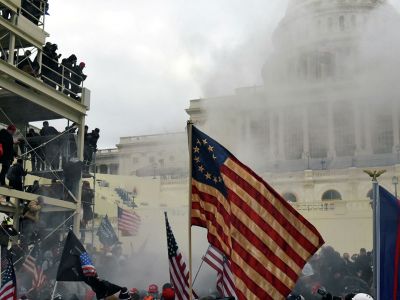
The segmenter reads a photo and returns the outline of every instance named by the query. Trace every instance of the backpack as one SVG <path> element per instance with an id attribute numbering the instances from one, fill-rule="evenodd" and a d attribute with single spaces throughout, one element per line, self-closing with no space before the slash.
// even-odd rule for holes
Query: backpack
<path id="1" fill-rule="evenodd" d="M 6 176 L 9 181 L 13 181 L 16 180 L 15 172 L 14 171 L 15 167 L 14 165 L 10 167 L 7 172 Z"/>

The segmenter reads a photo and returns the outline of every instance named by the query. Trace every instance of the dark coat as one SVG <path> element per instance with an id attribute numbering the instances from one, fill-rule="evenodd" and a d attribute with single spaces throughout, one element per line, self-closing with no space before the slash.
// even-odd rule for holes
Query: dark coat
<path id="1" fill-rule="evenodd" d="M 23 177 L 27 175 L 27 172 L 24 170 L 22 165 L 18 163 L 17 163 L 13 165 L 9 171 L 10 175 L 8 179 L 16 183 L 22 183 L 23 179 Z"/>
<path id="2" fill-rule="evenodd" d="M 43 136 L 51 136 L 59 134 L 59 133 L 54 127 L 50 126 L 46 127 L 43 127 L 40 131 L 40 135 Z"/>
<path id="3" fill-rule="evenodd" d="M 2 144 L 3 150 L 3 155 L 0 159 L 0 162 L 4 162 L 9 161 L 9 162 L 13 161 L 13 160 L 15 156 L 14 149 L 14 142 L 13 137 L 6 129 L 2 129 L 1 131 L 0 129 L 0 144 Z"/>

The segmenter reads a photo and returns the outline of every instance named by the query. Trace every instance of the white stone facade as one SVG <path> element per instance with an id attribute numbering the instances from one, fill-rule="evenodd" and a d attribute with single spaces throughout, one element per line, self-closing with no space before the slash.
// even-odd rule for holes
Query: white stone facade
<path id="1" fill-rule="evenodd" d="M 372 244 L 372 214 L 369 198 L 371 187 L 370 179 L 363 173 L 363 169 L 385 168 L 388 172 L 381 177 L 381 183 L 393 192 L 392 177 L 400 175 L 400 85 L 378 64 L 372 70 L 366 62 L 373 60 L 374 54 L 364 52 L 365 46 L 374 41 L 374 37 L 384 32 L 386 18 L 400 23 L 400 18 L 391 6 L 382 1 L 374 0 L 291 0 L 285 17 L 274 33 L 275 51 L 262 68 L 263 86 L 236 89 L 235 94 L 224 97 L 192 100 L 187 112 L 196 125 L 229 149 L 240 159 L 260 174 L 289 201 L 318 227 L 327 242 L 341 251 L 356 251 L 361 247 L 371 248 Z M 119 173 L 124 175 L 163 176 L 169 180 L 160 181 L 160 189 L 165 195 L 187 189 L 187 181 L 181 177 L 187 175 L 187 144 L 185 132 L 174 135 L 163 135 L 123 138 L 118 146 Z M 108 164 L 107 153 L 100 152 L 97 165 Z M 169 157 L 180 158 L 168 161 Z M 365 34 L 372 27 L 371 34 Z M 188 201 L 182 196 L 182 203 Z"/>

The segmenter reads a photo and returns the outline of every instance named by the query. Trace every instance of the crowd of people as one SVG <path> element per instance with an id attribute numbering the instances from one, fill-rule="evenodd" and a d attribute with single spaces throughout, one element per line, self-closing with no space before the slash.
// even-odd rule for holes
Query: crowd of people
<path id="1" fill-rule="evenodd" d="M 371 290 L 373 273 L 372 266 L 372 252 L 367 252 L 365 248 L 361 248 L 358 254 L 353 254 L 351 257 L 347 252 L 341 255 L 330 246 L 324 246 L 321 251 L 312 258 L 303 270 L 303 275 L 299 280 L 294 290 L 294 294 L 301 295 L 307 300 L 322 299 L 317 290 L 321 288 L 334 295 L 342 297 L 352 293 L 365 293 L 370 294 Z"/>
<path id="2" fill-rule="evenodd" d="M 41 18 L 48 14 L 49 8 L 48 0 L 22 0 L 21 2 L 21 6 L 22 10 L 21 11 L 22 15 L 32 22 L 37 25 L 39 25 Z"/>
<path id="3" fill-rule="evenodd" d="M 81 87 L 82 82 L 86 80 L 87 76 L 82 72 L 86 66 L 84 62 L 77 63 L 77 58 L 75 54 L 73 54 L 66 58 L 63 58 L 60 63 L 61 54 L 57 54 L 58 48 L 57 44 L 53 44 L 48 41 L 43 48 L 42 65 L 42 78 L 44 82 L 54 88 L 56 88 L 72 98 L 78 100 L 79 98 L 78 94 L 82 92 Z"/>
<path id="4" fill-rule="evenodd" d="M 48 14 L 49 8 L 48 0 L 21 0 L 21 14 L 34 24 L 39 25 L 43 20 L 44 16 Z M 0 11 L 2 17 L 10 21 L 13 13 L 9 8 L 3 7 Z"/>
<path id="5" fill-rule="evenodd" d="M 332 295 L 348 300 L 357 299 L 373 299 L 371 298 L 353 298 L 358 295 L 371 293 L 370 288 L 372 278 L 371 259 L 372 254 L 363 249 L 357 254 L 349 256 L 345 253 L 341 256 L 331 247 L 324 247 L 319 253 L 313 257 L 303 270 L 303 275 L 299 280 L 292 294 L 287 298 L 291 300 L 335 299 Z M 89 243 L 85 248 L 90 255 L 100 277 L 118 283 L 118 278 L 125 278 L 126 275 L 136 271 L 134 253 L 130 256 L 123 255 L 121 245 L 117 244 L 112 248 L 97 250 Z M 63 246 L 64 245 L 54 238 L 46 243 L 46 248 L 41 248 L 43 254 L 39 260 L 47 280 L 39 290 L 30 291 L 30 283 L 28 274 L 21 274 L 19 283 L 22 299 L 38 300 L 36 299 L 48 299 L 54 286 L 54 280 L 56 272 Z M 104 298 L 109 300 L 113 299 L 150 300 L 162 300 L 177 299 L 172 285 L 167 282 L 161 287 L 154 283 L 149 283 L 147 288 L 133 285 L 126 288 L 112 296 Z M 96 295 L 89 286 L 84 284 L 71 288 L 70 284 L 60 283 L 57 289 L 57 299 L 79 299 L 92 300 L 96 299 Z M 205 295 L 199 295 L 200 300 L 224 299 L 235 300 L 231 297 L 224 298 L 215 290 Z M 22 262 L 17 267 L 18 271 L 23 271 Z M 15 253 L 21 253 L 20 249 L 16 249 Z"/>

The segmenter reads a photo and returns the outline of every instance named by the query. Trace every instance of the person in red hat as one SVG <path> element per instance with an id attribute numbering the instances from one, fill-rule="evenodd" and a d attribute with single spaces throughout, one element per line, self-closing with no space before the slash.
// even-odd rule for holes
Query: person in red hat
<path id="1" fill-rule="evenodd" d="M 132 300 L 138 300 L 140 299 L 139 290 L 135 288 L 131 288 L 129 291 L 130 295 Z"/>
<path id="2" fill-rule="evenodd" d="M 16 132 L 16 128 L 15 125 L 11 124 L 6 128 L 8 129 L 1 129 L 0 132 L 0 142 L 2 150 L 2 154 L 0 158 L 0 163 L 2 164 L 2 168 L 0 174 L 0 183 L 1 187 L 6 185 L 5 181 L 6 175 L 15 157 L 14 146 L 14 138 L 13 138 Z"/>
<path id="3" fill-rule="evenodd" d="M 160 299 L 165 300 L 175 300 L 175 293 L 173 288 L 171 287 L 167 287 L 169 288 L 165 288 L 162 293 L 162 298 Z"/>
<path id="4" fill-rule="evenodd" d="M 154 299 L 158 299 L 159 295 L 158 286 L 155 284 L 150 284 L 148 288 L 148 295 L 153 297 Z"/>

